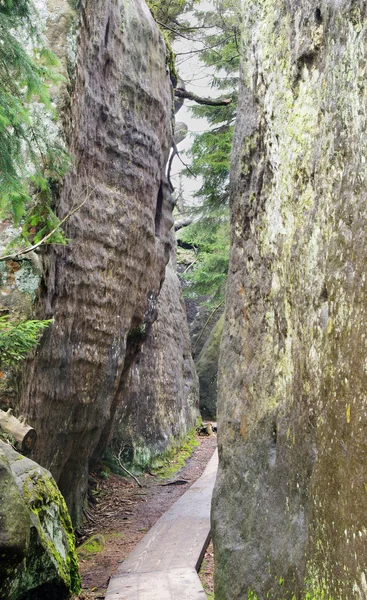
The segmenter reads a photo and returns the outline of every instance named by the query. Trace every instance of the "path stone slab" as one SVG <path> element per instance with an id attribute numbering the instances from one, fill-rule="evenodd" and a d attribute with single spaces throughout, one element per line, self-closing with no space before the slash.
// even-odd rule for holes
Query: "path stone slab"
<path id="1" fill-rule="evenodd" d="M 107 591 L 106 600 L 205 600 L 206 596 L 197 573 L 210 536 L 210 505 L 218 464 L 218 455 L 216 450 L 203 474 L 172 506 L 157 522 L 138 544 L 120 567 L 117 573 L 111 580 Z"/>
<path id="2" fill-rule="evenodd" d="M 201 582 L 195 569 L 174 569 L 164 572 L 123 574 L 111 580 L 105 600 L 206 600 L 206 595 L 203 589 Z"/>

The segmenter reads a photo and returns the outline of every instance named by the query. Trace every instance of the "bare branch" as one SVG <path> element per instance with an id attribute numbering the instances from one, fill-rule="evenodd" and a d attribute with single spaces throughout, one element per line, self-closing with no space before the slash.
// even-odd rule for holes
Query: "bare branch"
<path id="1" fill-rule="evenodd" d="M 195 178 L 197 177 L 196 175 L 190 168 L 183 160 L 180 155 L 175 142 L 173 141 L 172 147 L 173 149 L 168 163 L 167 172 L 167 178 L 170 188 L 170 192 L 172 193 L 175 189 L 172 183 L 171 178 L 171 170 L 174 157 L 177 156 L 180 161 L 190 174 Z"/>
<path id="2" fill-rule="evenodd" d="M 224 303 L 225 299 L 218 304 L 210 314 L 203 327 L 198 337 L 197 338 L 193 347 L 193 355 L 195 356 L 198 343 L 199 342 L 207 327 L 209 323 L 215 314 Z"/>
<path id="3" fill-rule="evenodd" d="M 178 231 L 180 229 L 189 225 L 193 222 L 193 217 L 189 216 L 188 216 L 176 221 L 175 221 L 174 225 L 175 231 Z"/>
<path id="4" fill-rule="evenodd" d="M 30 247 L 11 255 L 8 255 L 0 257 L 0 261 L 13 260 L 17 260 L 21 257 L 33 251 L 42 245 L 45 245 L 46 243 L 59 228 L 74 214 L 81 209 L 94 192 L 96 188 L 94 188 L 87 196 L 82 203 L 68 213 L 58 224 L 54 229 L 45 236 L 37 243 Z"/>
<path id="5" fill-rule="evenodd" d="M 127 474 L 134 479 L 138 486 L 142 488 L 143 487 L 142 485 L 135 475 L 132 474 L 122 463 L 121 457 L 122 453 L 122 449 L 119 449 L 121 450 L 117 453 L 113 454 L 114 459 L 116 460 L 120 468 Z"/>
<path id="6" fill-rule="evenodd" d="M 180 98 L 187 99 L 191 100 L 197 103 L 202 105 L 217 106 L 226 106 L 232 103 L 232 99 L 214 98 L 204 98 L 197 95 L 182 88 L 175 88 L 175 96 Z"/>

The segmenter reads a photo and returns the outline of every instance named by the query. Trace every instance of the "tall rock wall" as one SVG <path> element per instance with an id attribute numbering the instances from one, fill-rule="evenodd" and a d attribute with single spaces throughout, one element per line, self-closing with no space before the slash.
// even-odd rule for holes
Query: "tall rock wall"
<path id="1" fill-rule="evenodd" d="M 242 88 L 234 147 L 232 179 L 232 248 L 221 355 L 218 429 L 220 464 L 213 505 L 213 523 L 216 563 L 216 600 L 243 600 L 248 598 L 295 599 L 361 600 L 367 597 L 366 568 L 367 544 L 367 470 L 366 417 L 367 413 L 366 342 L 367 302 L 366 298 L 367 136 L 367 6 L 363 0 L 255 0 L 244 3 Z"/>
<path id="2" fill-rule="evenodd" d="M 200 393 L 200 411 L 204 418 L 216 418 L 217 406 L 217 389 L 218 367 L 220 348 L 220 344 L 224 323 L 224 315 L 222 314 L 219 319 L 215 322 L 196 361 L 196 367 L 199 379 Z"/>
<path id="3" fill-rule="evenodd" d="M 191 353 L 190 340 L 185 308 L 179 279 L 170 262 L 167 267 L 164 281 L 157 305 L 158 318 L 144 335 L 142 348 L 127 376 L 126 386 L 121 403 L 117 410 L 117 415 L 114 439 L 114 445 L 131 452 L 129 458 L 135 466 L 142 468 L 152 464 L 166 452 L 180 445 L 189 431 L 194 428 L 199 417 L 199 383 Z"/>
<path id="4" fill-rule="evenodd" d="M 103 2 L 80 1 L 75 16 L 69 20 L 70 5 L 62 0 L 43 1 L 42 14 L 52 43 L 66 65 L 69 79 L 62 103 L 62 117 L 67 139 L 74 157 L 72 170 L 67 176 L 61 191 L 57 211 L 61 218 L 85 200 L 85 204 L 66 222 L 65 232 L 70 241 L 66 247 L 53 248 L 44 255 L 45 271 L 38 306 L 38 316 L 56 320 L 45 335 L 34 359 L 29 364 L 24 377 L 23 395 L 20 410 L 39 433 L 33 458 L 52 471 L 65 497 L 75 523 L 79 521 L 87 481 L 88 463 L 93 453 L 97 458 L 106 446 L 117 406 L 120 402 L 127 369 L 139 348 L 135 333 L 155 320 L 157 299 L 170 249 L 171 203 L 164 177 L 165 165 L 171 143 L 172 93 L 164 40 L 143 0 L 107 0 Z"/>

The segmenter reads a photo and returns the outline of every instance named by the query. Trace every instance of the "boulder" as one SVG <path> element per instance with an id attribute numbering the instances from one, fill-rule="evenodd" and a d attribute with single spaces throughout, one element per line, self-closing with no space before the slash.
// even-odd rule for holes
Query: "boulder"
<path id="1" fill-rule="evenodd" d="M 13 450 L 10 445 L 0 441 L 0 499 L 1 503 L 0 540 L 1 561 L 0 566 L 0 597 L 9 600 L 39 600 L 43 599 L 64 600 L 80 590 L 80 583 L 73 530 L 65 502 L 51 474 L 36 463 Z"/>

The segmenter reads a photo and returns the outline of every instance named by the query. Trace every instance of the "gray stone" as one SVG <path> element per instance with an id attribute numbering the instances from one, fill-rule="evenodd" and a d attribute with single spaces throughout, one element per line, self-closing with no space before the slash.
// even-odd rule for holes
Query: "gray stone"
<path id="1" fill-rule="evenodd" d="M 144 342 L 141 351 L 129 371 L 121 405 L 117 408 L 117 417 L 114 444 L 121 445 L 131 450 L 132 454 L 130 459 L 134 466 L 142 468 L 152 463 L 169 449 L 179 445 L 187 433 L 194 428 L 199 417 L 199 395 L 198 380 L 191 352 L 189 333 L 179 279 L 170 264 L 166 268 L 165 278 L 157 303 L 157 319 L 146 332 L 142 332 Z"/>
<path id="2" fill-rule="evenodd" d="M 366 188 L 367 123 L 366 119 L 367 9 L 366 2 L 294 0 L 282 2 L 246 2 L 243 27 L 244 59 L 232 168 L 232 250 L 228 284 L 226 316 L 220 358 L 218 433 L 220 466 L 213 502 L 216 600 L 244 600 L 251 591 L 260 599 L 284 600 L 326 597 L 335 600 L 359 600 L 366 597 L 366 468 L 367 454 L 365 424 L 367 411 L 366 378 L 366 231 L 367 221 Z"/>
<path id="3" fill-rule="evenodd" d="M 6 455 L 2 449 L 3 443 L 0 447 L 0 554 L 1 558 L 0 565 L 0 577 L 1 581 L 5 580 L 8 576 L 12 569 L 16 568 L 24 559 L 29 548 L 30 528 L 30 517 L 19 492 L 8 462 Z"/>
<path id="4" fill-rule="evenodd" d="M 1 502 L 0 539 L 1 560 L 0 565 L 0 597 L 9 600 L 51 598 L 57 600 L 65 600 L 80 589 L 80 584 L 72 524 L 63 498 L 51 474 L 36 463 L 14 451 L 10 445 L 0 441 L 0 498 Z"/>
<path id="5" fill-rule="evenodd" d="M 223 330 L 224 322 L 224 314 L 217 321 L 213 327 L 200 353 L 196 362 L 196 367 L 199 379 L 200 399 L 200 412 L 204 418 L 215 418 L 217 409 L 217 384 L 218 366 L 220 347 L 220 342 Z"/>
<path id="6" fill-rule="evenodd" d="M 70 241 L 66 247 L 54 247 L 44 250 L 45 275 L 37 305 L 37 318 L 54 318 L 54 323 L 45 333 L 35 358 L 29 362 L 24 374 L 23 394 L 19 410 L 37 430 L 38 438 L 33 457 L 51 471 L 65 497 L 75 524 L 82 520 L 82 506 L 86 491 L 89 462 L 97 460 L 105 449 L 112 429 L 116 410 L 121 402 L 127 373 L 141 345 L 137 332 L 150 326 L 157 316 L 157 301 L 169 255 L 172 204 L 164 174 L 172 137 L 172 89 L 166 63 L 165 42 L 143 0 L 111 0 L 97 3 L 80 0 L 76 17 L 77 28 L 76 63 L 70 84 L 57 93 L 65 136 L 74 158 L 72 169 L 66 176 L 57 204 L 57 213 L 61 219 L 83 199 L 87 203 L 65 223 L 65 234 Z M 46 25 L 50 40 L 59 54 L 63 65 L 69 61 L 65 43 L 75 44 L 75 20 L 66 1 L 48 0 Z"/>

